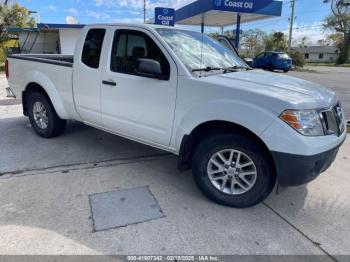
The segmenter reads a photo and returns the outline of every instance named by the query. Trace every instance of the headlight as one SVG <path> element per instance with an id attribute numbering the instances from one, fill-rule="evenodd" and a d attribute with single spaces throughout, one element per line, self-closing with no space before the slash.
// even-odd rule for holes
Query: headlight
<path id="1" fill-rule="evenodd" d="M 299 110 L 301 111 L 293 110 L 286 110 L 280 115 L 280 119 L 281 119 L 291 126 L 294 129 L 303 135 L 308 136 L 320 136 L 324 135 L 324 132 L 319 114 L 316 110 Z"/>

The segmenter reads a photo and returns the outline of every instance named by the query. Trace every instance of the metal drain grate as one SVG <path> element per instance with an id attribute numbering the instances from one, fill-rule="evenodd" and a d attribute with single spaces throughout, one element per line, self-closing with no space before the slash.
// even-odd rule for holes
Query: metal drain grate
<path id="1" fill-rule="evenodd" d="M 100 193 L 89 195 L 92 215 L 94 232 L 116 228 L 160 218 L 165 217 L 158 203 L 148 187 L 140 187 L 138 188 L 124 189 L 110 192 Z"/>

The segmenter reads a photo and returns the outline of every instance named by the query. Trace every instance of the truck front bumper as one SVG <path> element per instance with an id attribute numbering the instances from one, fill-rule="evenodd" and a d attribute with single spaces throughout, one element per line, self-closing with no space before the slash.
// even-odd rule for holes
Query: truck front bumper
<path id="1" fill-rule="evenodd" d="M 272 151 L 272 156 L 274 161 L 279 184 L 282 186 L 295 186 L 304 184 L 309 182 L 319 176 L 322 172 L 326 171 L 335 159 L 337 155 L 339 148 L 345 140 L 345 137 L 340 144 L 331 149 L 321 153 L 313 155 L 308 156 L 304 155 L 300 155 L 277 152 Z"/>

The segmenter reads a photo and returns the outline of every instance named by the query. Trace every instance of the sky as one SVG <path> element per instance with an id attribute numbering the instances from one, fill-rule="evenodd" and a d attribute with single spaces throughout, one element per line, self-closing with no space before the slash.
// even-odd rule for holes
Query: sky
<path id="1" fill-rule="evenodd" d="M 71 17 L 70 20 L 78 20 L 81 24 L 94 23 L 119 22 L 137 22 L 139 23 L 143 21 L 143 0 L 17 0 L 17 2 L 31 10 L 39 12 L 40 21 L 46 23 L 66 23 L 67 17 Z M 310 43 L 316 43 L 317 40 L 324 39 L 327 32 L 323 31 L 322 24 L 323 18 L 330 13 L 330 8 L 328 4 L 324 4 L 322 0 L 296 0 L 296 9 L 295 13 L 296 19 L 294 29 L 293 37 L 296 41 L 300 39 L 304 36 L 308 36 Z M 289 29 L 289 18 L 291 13 L 290 0 L 283 0 L 282 16 L 266 20 L 256 21 L 242 25 L 242 30 L 254 29 L 258 28 L 267 31 L 280 31 L 288 33 Z M 152 18 L 154 14 L 153 11 L 155 6 L 179 8 L 195 0 L 147 0 L 147 18 Z M 213 28 L 208 31 L 219 31 L 219 29 Z M 229 27 L 226 29 L 231 29 L 234 27 Z"/>

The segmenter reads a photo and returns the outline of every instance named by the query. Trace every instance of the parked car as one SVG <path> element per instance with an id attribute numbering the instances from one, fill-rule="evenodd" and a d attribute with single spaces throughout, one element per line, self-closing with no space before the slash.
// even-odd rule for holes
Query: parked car
<path id="1" fill-rule="evenodd" d="M 337 96 L 332 90 L 314 83 L 287 76 L 252 70 L 235 54 L 210 37 L 196 32 L 154 25 L 110 24 L 85 26 L 77 43 L 74 56 L 52 55 L 11 55 L 6 64 L 6 72 L 12 92 L 22 100 L 24 116 L 28 116 L 35 133 L 47 139 L 64 133 L 67 120 L 73 119 L 95 127 L 178 155 L 178 166 L 180 170 L 192 169 L 194 179 L 200 190 L 210 199 L 221 204 L 240 208 L 252 206 L 264 200 L 272 191 L 276 181 L 282 186 L 292 186 L 306 183 L 314 179 L 330 166 L 346 136 L 344 115 Z"/>
<path id="2" fill-rule="evenodd" d="M 251 58 L 247 58 L 249 57 L 245 58 L 244 59 L 244 60 L 249 66 L 253 68 L 254 64 L 254 60 Z"/>
<path id="3" fill-rule="evenodd" d="M 292 67 L 292 60 L 289 56 L 288 54 L 281 52 L 264 52 L 253 59 L 253 67 L 256 68 L 263 68 L 263 69 L 271 71 L 276 70 L 283 70 L 284 72 L 288 72 Z"/>

